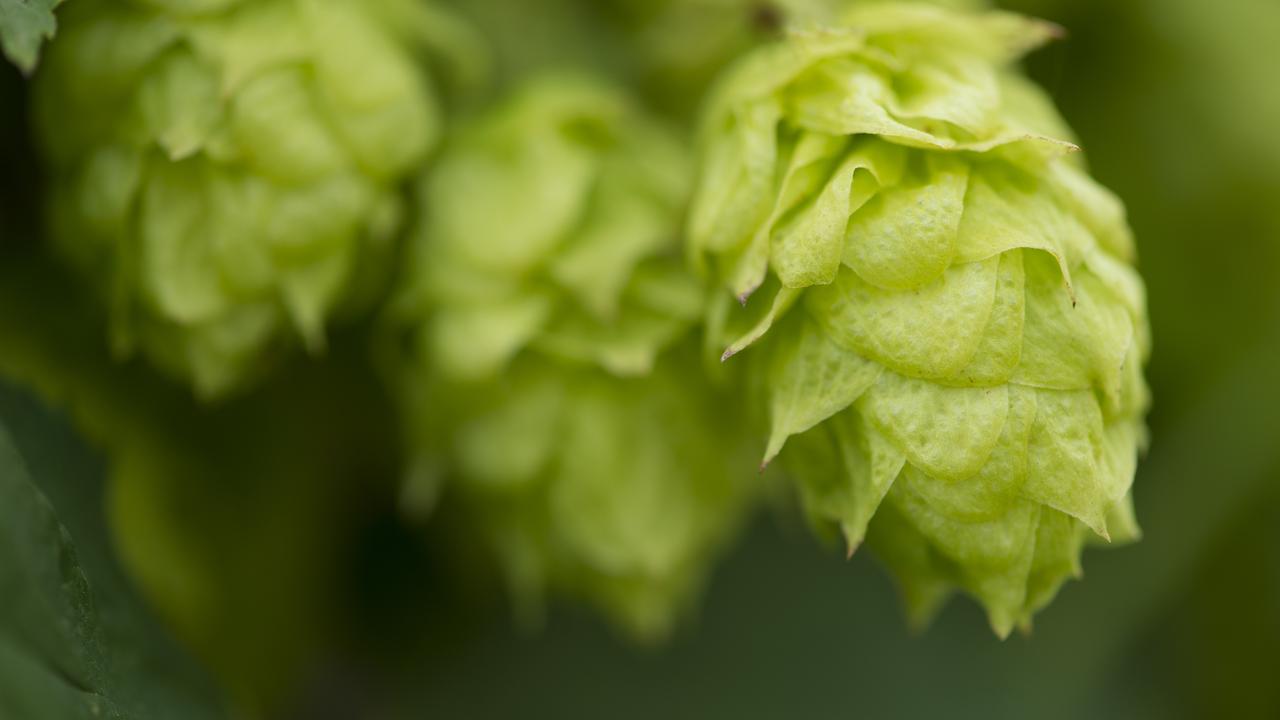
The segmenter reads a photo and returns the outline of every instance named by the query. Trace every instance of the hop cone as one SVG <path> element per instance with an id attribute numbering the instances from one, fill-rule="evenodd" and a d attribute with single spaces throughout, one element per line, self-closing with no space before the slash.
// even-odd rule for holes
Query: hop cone
<path id="1" fill-rule="evenodd" d="M 1077 149 L 1047 99 L 1010 67 L 1021 53 L 1046 39 L 1054 28 L 1009 14 L 956 12 L 914 5 L 881 5 L 856 9 L 841 28 L 795 34 L 748 57 L 724 80 L 706 115 L 701 182 L 690 222 L 693 252 L 717 271 L 727 287 L 713 313 L 714 330 L 729 346 L 726 358 L 758 341 L 750 369 L 771 425 L 766 462 L 782 451 L 810 514 L 822 526 L 840 528 L 852 552 L 865 538 L 899 580 L 912 618 L 923 623 L 956 586 L 978 598 L 1001 636 L 1046 604 L 1066 577 L 1078 575 L 1081 546 L 1088 534 L 1117 541 L 1137 536 L 1129 495 L 1148 397 L 1141 370 L 1149 348 L 1143 284 L 1131 266 L 1135 252 L 1120 203 L 1092 181 L 1069 153 Z"/>
<path id="2" fill-rule="evenodd" d="M 164 369 L 191 381 L 201 396 L 219 396 L 260 372 L 268 356 L 298 338 L 312 351 L 323 346 L 325 321 L 359 295 L 360 277 L 386 261 L 401 212 L 396 187 L 424 158 L 437 139 L 441 118 L 427 56 L 452 58 L 457 75 L 470 69 L 463 50 L 471 37 L 449 17 L 413 0 L 81 0 L 68 6 L 59 35 L 36 82 L 43 144 L 52 173 L 52 228 L 61 253 L 99 284 L 110 308 L 113 344 L 123 355 L 140 348 Z"/>
<path id="3" fill-rule="evenodd" d="M 550 588 L 582 597 L 608 610 L 640 638 L 660 637 L 696 589 L 708 560 L 743 512 L 752 473 L 740 464 L 737 442 L 712 413 L 725 411 L 705 381 L 692 329 L 705 310 L 705 292 L 680 260 L 679 229 L 687 182 L 686 156 L 679 144 L 611 88 L 578 78 L 548 76 L 527 84 L 445 152 L 425 187 L 426 216 L 411 271 L 413 288 L 403 308 L 415 322 L 417 357 L 407 374 L 411 443 L 424 458 L 419 482 L 428 487 L 432 476 L 449 476 L 483 537 L 498 557 L 518 599 L 535 613 Z"/>

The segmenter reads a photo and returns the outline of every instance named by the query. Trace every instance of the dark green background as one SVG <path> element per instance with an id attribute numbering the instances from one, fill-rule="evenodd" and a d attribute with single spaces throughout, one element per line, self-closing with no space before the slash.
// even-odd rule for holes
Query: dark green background
<path id="1" fill-rule="evenodd" d="M 297 718 L 398 717 L 685 717 L 1280 718 L 1280 122 L 1280 4 L 1270 0 L 1022 0 L 1006 4 L 1059 21 L 1071 34 L 1028 62 L 1077 131 L 1095 175 L 1125 199 L 1137 235 L 1154 325 L 1152 450 L 1139 469 L 1135 496 L 1146 539 L 1132 548 L 1087 551 L 1085 582 L 1069 584 L 1028 636 L 996 641 L 974 604 L 956 600 L 924 636 L 908 634 L 889 580 L 865 554 L 846 562 L 836 549 L 821 547 L 785 509 L 763 516 L 714 577 L 701 612 L 667 648 L 635 648 L 580 607 L 559 607 L 541 632 L 513 629 L 498 585 L 447 518 L 420 529 L 395 514 L 386 426 L 386 400 L 359 356 L 300 362 L 286 385 L 191 424 L 220 447 L 243 447 L 254 423 L 278 407 L 309 415 L 325 437 L 344 438 L 341 423 L 356 413 L 363 429 L 310 461 L 325 471 L 283 481 L 289 492 L 268 492 L 253 484 L 254 469 L 232 470 L 240 485 L 203 490 L 198 478 L 175 479 L 165 496 L 201 534 L 196 557 L 215 558 L 225 582 L 208 633 L 187 640 L 242 708 Z M 631 74 L 596 23 L 610 22 L 593 8 L 575 14 L 571 0 L 514 3 L 480 0 L 465 6 L 495 35 L 524 39 L 511 55 L 590 63 Z M 34 261 L 38 175 L 24 138 L 22 82 L 6 67 L 0 85 L 1 272 Z M 29 392 L 8 383 L 0 392 L 0 418 L 80 476 L 89 499 L 102 493 L 104 460 L 71 430 L 65 412 L 42 407 Z M 116 397 L 135 414 L 163 422 L 195 412 L 172 388 L 139 390 L 131 368 Z M 197 448 L 174 462 L 220 462 Z"/>

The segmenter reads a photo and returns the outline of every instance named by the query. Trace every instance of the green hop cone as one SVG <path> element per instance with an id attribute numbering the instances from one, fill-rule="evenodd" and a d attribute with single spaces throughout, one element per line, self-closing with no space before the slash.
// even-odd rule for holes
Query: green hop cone
<path id="1" fill-rule="evenodd" d="M 723 421 L 721 400 L 694 376 L 700 365 L 696 347 L 684 346 L 663 355 L 653 372 L 641 378 L 621 378 L 596 368 L 570 366 L 531 354 L 514 361 L 501 376 L 483 384 L 472 383 L 416 397 L 424 412 L 441 413 L 459 424 L 451 436 L 449 478 L 464 503 L 469 537 L 478 538 L 495 557 L 514 598 L 519 619 L 533 625 L 542 620 L 548 595 L 556 593 L 582 600 L 602 610 L 632 637 L 645 643 L 664 640 L 698 595 L 711 565 L 748 510 L 753 477 L 749 457 Z"/>
<path id="2" fill-rule="evenodd" d="M 417 235 L 408 291 L 396 309 L 411 321 L 414 355 L 405 374 L 409 445 L 419 457 L 408 497 L 430 498 L 442 477 L 448 480 L 478 534 L 497 557 L 522 611 L 537 617 L 549 590 L 566 593 L 601 606 L 641 640 L 661 639 L 696 593 L 709 562 L 746 510 L 754 473 L 731 424 L 717 421 L 728 405 L 706 383 L 694 328 L 705 311 L 706 290 L 683 265 L 679 236 L 689 177 L 687 155 L 677 141 L 612 87 L 577 77 L 554 75 L 531 80 L 447 148 L 424 185 L 425 222 Z"/>
<path id="3" fill-rule="evenodd" d="M 703 312 L 704 288 L 683 266 L 678 249 L 680 215 L 687 196 L 688 174 L 684 148 L 661 126 L 641 116 L 625 96 L 586 79 L 556 75 L 535 80 L 481 121 L 439 160 L 424 198 L 427 222 L 415 259 L 416 284 L 435 315 L 425 339 L 444 372 L 460 378 L 490 378 L 527 345 L 560 359 L 597 364 L 618 375 L 642 375 L 649 371 L 660 351 L 689 330 Z"/>
<path id="4" fill-rule="evenodd" d="M 979 599 L 1002 637 L 1049 602 L 1065 578 L 1078 575 L 1080 550 L 1088 534 L 1118 542 L 1137 537 L 1129 493 L 1149 400 L 1141 369 L 1149 352 L 1144 286 L 1132 267 L 1135 252 L 1120 202 L 1092 181 L 1071 154 L 1076 149 L 1048 100 L 1012 67 L 1019 55 L 1053 35 L 1054 27 L 1005 13 L 965 13 L 907 4 L 870 6 L 851 11 L 842 27 L 795 34 L 746 58 L 724 79 L 705 116 L 701 181 L 689 224 L 693 253 L 727 285 L 712 313 L 713 334 L 723 339 L 726 358 L 756 343 L 749 365 L 771 428 L 765 461 L 779 455 L 798 483 L 805 507 L 818 525 L 842 530 L 851 552 L 865 540 L 898 578 L 913 621 L 925 622 L 956 586 Z"/>
<path id="5" fill-rule="evenodd" d="M 377 290 L 371 277 L 389 261 L 402 210 L 397 187 L 417 169 L 437 140 L 442 120 L 431 62 L 459 79 L 475 70 L 475 53 L 468 30 L 428 4 L 409 0 L 78 0 L 62 15 L 60 34 L 37 78 L 38 126 L 51 174 L 51 229 L 60 252 L 98 285 L 110 310 L 113 346 L 123 356 L 140 349 L 166 371 L 189 380 L 204 398 L 222 395 L 262 372 L 271 355 L 299 341 L 314 352 L 322 348 L 327 321 Z"/>

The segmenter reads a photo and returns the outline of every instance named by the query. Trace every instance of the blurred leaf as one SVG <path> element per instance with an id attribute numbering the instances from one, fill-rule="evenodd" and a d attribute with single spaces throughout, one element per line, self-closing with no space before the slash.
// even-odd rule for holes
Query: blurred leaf
<path id="1" fill-rule="evenodd" d="M 101 520 L 100 486 L 71 463 L 30 465 L 43 470 L 41 483 L 34 480 L 24 453 L 20 452 L 4 422 L 0 422 L 0 716 L 11 718 L 224 718 L 199 672 L 169 641 L 155 620 L 119 578 Z M 19 409 L 18 418 L 36 426 L 28 434 L 35 436 L 57 436 L 57 428 Z M 0 386 L 0 418 L 13 416 L 12 394 Z M 65 500 L 71 511 L 63 515 L 50 499 Z M 65 454 L 67 443 L 53 440 Z"/>
<path id="2" fill-rule="evenodd" d="M 64 0 L 0 0 L 0 47 L 10 60 L 28 74 L 35 69 L 41 44 L 47 39 L 52 38 L 56 30 L 54 10 Z"/>
<path id="3" fill-rule="evenodd" d="M 281 708 L 326 660 L 339 623 L 344 554 L 352 536 L 375 510 L 391 503 L 395 436 L 379 385 L 361 366 L 365 345 L 359 337 L 339 341 L 324 362 L 302 360 L 261 391 L 217 406 L 200 405 L 185 389 L 162 379 L 139 362 L 115 362 L 107 351 L 101 319 L 68 274 L 38 254 L 0 245 L 0 375 L 33 390 L 48 404 L 65 411 L 90 443 L 103 449 L 109 461 L 106 501 L 112 539 L 118 544 L 122 563 L 163 617 L 213 673 L 242 711 L 261 714 Z"/>

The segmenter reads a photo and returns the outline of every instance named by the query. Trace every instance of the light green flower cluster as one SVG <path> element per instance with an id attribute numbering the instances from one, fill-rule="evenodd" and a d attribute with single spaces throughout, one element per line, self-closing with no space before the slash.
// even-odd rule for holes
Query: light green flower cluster
<path id="1" fill-rule="evenodd" d="M 611 87 L 575 77 L 549 76 L 529 82 L 446 149 L 424 186 L 425 221 L 416 236 L 407 294 L 397 310 L 412 323 L 416 359 L 405 375 L 411 448 L 419 454 L 419 484 L 442 476 L 452 484 L 479 534 L 496 554 L 518 599 L 536 612 L 550 588 L 573 594 L 603 607 L 640 638 L 661 638 L 699 587 L 709 561 L 745 512 L 754 481 L 732 428 L 717 417 L 726 407 L 705 380 L 693 331 L 705 308 L 705 291 L 683 262 L 679 232 L 689 177 L 687 156 L 678 142 Z"/>
<path id="2" fill-rule="evenodd" d="M 1048 100 L 1012 67 L 1019 55 L 1053 35 L 1054 27 L 1004 13 L 963 13 L 907 3 L 855 8 L 838 29 L 797 33 L 744 59 L 721 84 L 704 121 L 702 176 L 690 223 L 692 249 L 728 286 L 712 313 L 714 331 L 729 347 L 726 358 L 757 343 L 750 365 L 771 425 L 766 461 L 779 454 L 797 481 L 807 510 L 820 525 L 841 528 L 852 552 L 865 539 L 898 578 L 913 619 L 927 621 L 956 586 L 984 604 L 994 629 L 1003 636 L 1048 602 L 1065 579 L 1079 573 L 1078 557 L 1088 533 L 1117 542 L 1137 536 L 1129 495 L 1149 397 L 1140 371 L 1150 349 L 1143 285 L 1131 266 L 1134 250 L 1122 207 L 1069 156 L 1076 148 Z"/>
<path id="3" fill-rule="evenodd" d="M 433 56 L 458 75 L 473 67 L 469 31 L 425 2 L 400 0 L 78 0 L 62 14 L 60 34 L 37 78 L 38 124 L 52 176 L 51 228 L 62 253 L 99 284 L 111 311 L 113 344 L 122 355 L 140 349 L 166 370 L 191 381 L 202 397 L 221 396 L 262 371 L 270 355 L 300 339 L 311 351 L 323 347 L 326 322 L 360 293 L 361 276 L 387 263 L 402 213 L 396 187 L 420 166 L 440 134 L 441 112 L 429 65 Z"/>
<path id="4" fill-rule="evenodd" d="M 412 282 L 435 316 L 425 340 L 444 373 L 461 378 L 490 377 L 527 345 L 558 358 L 597 364 L 618 375 L 645 375 L 659 352 L 700 319 L 705 295 L 700 284 L 685 268 L 679 251 L 680 221 L 689 183 L 688 161 L 681 143 L 661 125 L 642 116 L 626 96 L 592 80 L 556 75 L 532 80 L 458 139 L 431 173 L 423 204 L 427 222 L 414 253 Z"/>

